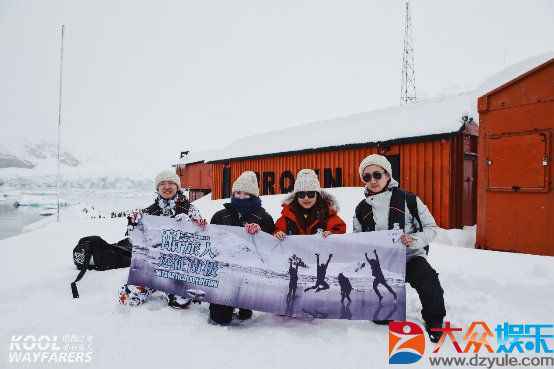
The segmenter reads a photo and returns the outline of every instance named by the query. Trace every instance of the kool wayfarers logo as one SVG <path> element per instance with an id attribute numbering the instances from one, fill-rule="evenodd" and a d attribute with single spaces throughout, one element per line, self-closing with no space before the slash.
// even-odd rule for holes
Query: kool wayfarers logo
<path id="1" fill-rule="evenodd" d="M 407 321 L 394 321 L 389 323 L 389 364 L 409 364 L 414 363 L 421 359 L 425 351 L 425 336 L 421 327 L 414 323 Z"/>

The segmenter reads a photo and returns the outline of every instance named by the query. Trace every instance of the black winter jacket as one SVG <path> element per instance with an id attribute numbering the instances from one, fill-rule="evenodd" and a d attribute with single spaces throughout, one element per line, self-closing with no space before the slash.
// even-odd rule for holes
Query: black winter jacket
<path id="1" fill-rule="evenodd" d="M 273 218 L 267 213 L 263 207 L 258 208 L 257 210 L 245 218 L 229 203 L 224 203 L 224 209 L 220 210 L 213 215 L 210 224 L 237 226 L 243 226 L 248 223 L 255 223 L 259 225 L 262 231 L 273 235 L 275 228 Z"/>

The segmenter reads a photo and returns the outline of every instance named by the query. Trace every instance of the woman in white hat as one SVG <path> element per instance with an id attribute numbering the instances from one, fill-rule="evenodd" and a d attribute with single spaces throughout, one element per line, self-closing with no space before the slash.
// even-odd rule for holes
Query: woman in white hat
<path id="1" fill-rule="evenodd" d="M 261 200 L 259 197 L 259 190 L 257 178 L 255 173 L 251 171 L 244 171 L 232 185 L 232 195 L 229 203 L 223 204 L 224 208 L 215 213 L 212 218 L 210 223 L 214 224 L 244 227 L 246 232 L 251 234 L 255 234 L 260 231 L 273 234 L 275 228 L 273 218 L 265 210 L 262 206 Z M 217 304 L 210 304 L 210 318 L 212 322 L 222 325 L 227 325 L 232 322 L 235 308 L 228 306 Z M 239 309 L 238 314 L 238 320 L 246 320 L 252 318 L 252 311 L 247 309 Z"/>
<path id="2" fill-rule="evenodd" d="M 422 315 L 432 342 L 437 342 L 442 333 L 430 330 L 441 327 L 446 314 L 443 296 L 443 291 L 437 273 L 427 261 L 428 245 L 435 238 L 438 227 L 431 213 L 419 197 L 399 188 L 398 182 L 393 178 L 391 165 L 387 158 L 381 155 L 373 154 L 363 159 L 359 166 L 359 174 L 361 179 L 365 184 L 365 198 L 357 205 L 353 221 L 353 232 L 367 232 L 391 229 L 398 227 L 405 231 L 400 240 L 406 248 L 406 281 L 418 292 L 422 305 Z M 388 321 L 373 321 L 378 324 L 388 324 Z"/>
<path id="3" fill-rule="evenodd" d="M 136 225 L 142 214 L 161 216 L 190 220 L 201 228 L 205 228 L 207 223 L 198 210 L 189 201 L 181 190 L 180 179 L 173 170 L 166 170 L 161 172 L 156 176 L 154 187 L 157 193 L 154 203 L 145 209 L 134 212 L 128 217 L 128 232 Z M 147 287 L 126 284 L 120 288 L 119 299 L 120 303 L 125 305 L 136 306 L 145 302 L 155 290 Z M 170 294 L 166 294 L 168 305 L 173 308 L 180 309 L 187 307 L 190 303 L 191 299 L 177 296 Z"/>

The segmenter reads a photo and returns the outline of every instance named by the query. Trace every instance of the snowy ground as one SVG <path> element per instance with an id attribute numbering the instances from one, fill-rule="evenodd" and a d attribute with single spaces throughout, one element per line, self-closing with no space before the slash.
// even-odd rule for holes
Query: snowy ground
<path id="1" fill-rule="evenodd" d="M 32 231 L 0 241 L 0 280 L 0 368 L 88 367 L 93 368 L 189 368 L 381 368 L 388 365 L 388 328 L 361 321 L 318 320 L 306 321 L 259 313 L 247 324 L 229 327 L 220 327 L 207 324 L 208 304 L 195 305 L 185 311 L 170 310 L 159 297 L 136 309 L 119 306 L 116 301 L 117 288 L 126 280 L 127 269 L 99 272 L 89 272 L 79 284 L 81 299 L 72 300 L 69 284 L 77 275 L 71 257 L 71 250 L 81 236 L 99 234 L 111 242 L 122 238 L 125 223 L 123 219 L 91 219 L 81 213 L 82 206 L 64 209 L 61 223 L 57 224 L 49 220 L 32 227 Z M 443 232 L 431 246 L 430 261 L 439 272 L 445 295 L 449 321 L 465 327 L 474 320 L 483 320 L 492 325 L 506 321 L 540 323 L 550 322 L 554 290 L 554 258 L 477 250 L 469 247 L 474 237 L 474 229 Z M 12 335 L 38 335 L 61 336 L 66 334 L 92 336 L 93 357 L 91 364 L 14 364 L 7 361 Z M 361 189 L 342 188 L 333 190 L 341 205 L 341 214 L 349 224 L 354 206 L 361 196 Z M 106 208 L 140 207 L 149 204 L 149 194 L 115 201 L 107 195 L 96 202 L 96 208 Z M 416 293 L 407 287 L 407 320 L 420 322 L 420 306 Z M 202 199 L 196 203 L 207 218 L 220 207 L 221 202 Z M 283 196 L 263 197 L 264 205 L 275 218 L 279 212 L 279 204 Z M 430 365 L 423 360 L 416 365 L 423 366 Z"/>

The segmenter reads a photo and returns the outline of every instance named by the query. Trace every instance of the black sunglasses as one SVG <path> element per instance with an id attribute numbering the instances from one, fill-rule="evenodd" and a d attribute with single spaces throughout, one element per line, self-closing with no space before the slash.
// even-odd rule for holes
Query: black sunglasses
<path id="1" fill-rule="evenodd" d="M 370 182 L 372 178 L 372 176 L 375 180 L 379 181 L 378 180 L 382 179 L 385 173 L 386 172 L 380 172 L 376 171 L 376 172 L 369 173 L 365 173 L 362 178 L 366 182 Z"/>
<path id="2" fill-rule="evenodd" d="M 301 191 L 296 193 L 296 196 L 301 199 L 306 197 L 306 196 L 311 199 L 315 197 L 317 193 L 316 191 Z"/>

